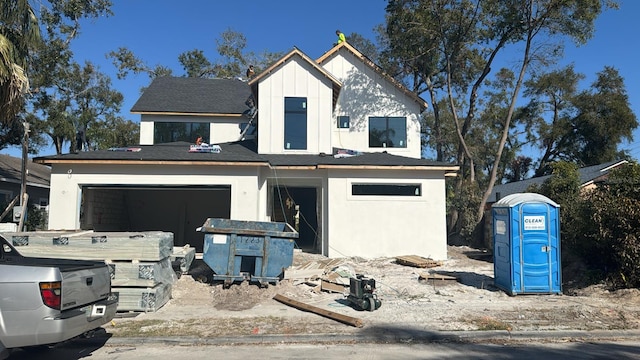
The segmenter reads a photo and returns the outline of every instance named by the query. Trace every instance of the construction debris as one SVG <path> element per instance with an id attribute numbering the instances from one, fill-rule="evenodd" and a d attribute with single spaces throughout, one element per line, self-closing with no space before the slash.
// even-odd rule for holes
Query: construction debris
<path id="1" fill-rule="evenodd" d="M 419 256 L 415 255 L 408 255 L 406 256 L 399 256 L 395 258 L 398 264 L 422 268 L 430 268 L 444 265 L 442 261 L 437 261 Z"/>
<path id="2" fill-rule="evenodd" d="M 220 146 L 218 145 L 211 145 L 204 143 L 203 144 L 197 145 L 190 145 L 189 152 L 192 153 L 220 153 L 222 150 Z"/>
<path id="3" fill-rule="evenodd" d="M 196 254 L 196 249 L 187 244 L 182 247 L 173 247 L 173 252 L 170 256 L 170 258 L 173 269 L 176 273 L 179 276 L 187 273 L 191 266 L 191 265 L 195 258 Z"/>
<path id="4" fill-rule="evenodd" d="M 142 149 L 138 147 L 111 147 L 113 148 L 109 148 L 108 151 L 127 152 L 140 152 Z"/>
<path id="5" fill-rule="evenodd" d="M 310 305 L 294 300 L 279 294 L 276 294 L 273 299 L 287 305 L 291 306 L 300 310 L 315 313 L 317 314 L 345 324 L 360 328 L 364 325 L 361 319 L 356 318 L 341 314 L 326 310 Z"/>
<path id="6" fill-rule="evenodd" d="M 458 277 L 448 275 L 433 273 L 423 273 L 419 275 L 418 281 L 427 282 L 434 285 L 443 284 L 447 284 L 458 281 Z"/>
<path id="7" fill-rule="evenodd" d="M 345 293 L 349 292 L 347 290 L 348 288 L 343 285 L 339 284 L 336 284 L 325 280 L 321 280 L 321 290 L 324 291 L 335 293 Z"/>

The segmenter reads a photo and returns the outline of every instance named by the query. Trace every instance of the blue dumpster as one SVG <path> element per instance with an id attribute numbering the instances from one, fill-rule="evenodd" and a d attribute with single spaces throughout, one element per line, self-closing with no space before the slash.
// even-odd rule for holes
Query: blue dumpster
<path id="1" fill-rule="evenodd" d="M 203 260 L 214 272 L 213 280 L 223 280 L 226 285 L 239 281 L 259 282 L 262 286 L 269 283 L 276 283 L 282 278 L 285 269 L 292 265 L 295 240 L 299 234 L 289 224 L 280 222 L 263 222 L 234 220 L 215 218 L 209 218 L 203 225 L 195 230 L 204 233 Z"/>
<path id="2" fill-rule="evenodd" d="M 538 293 L 561 293 L 560 223 L 559 205 L 546 197 L 535 193 L 518 193 L 509 195 L 492 205 L 493 229 L 494 269 L 494 282 L 496 286 L 511 295 Z"/>

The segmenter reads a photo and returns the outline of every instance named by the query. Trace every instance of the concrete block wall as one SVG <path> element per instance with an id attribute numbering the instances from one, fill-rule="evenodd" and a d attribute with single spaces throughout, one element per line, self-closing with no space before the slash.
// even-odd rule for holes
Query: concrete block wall
<path id="1" fill-rule="evenodd" d="M 92 229 L 95 231 L 120 231 L 124 229 L 129 229 L 129 216 L 126 210 L 125 199 L 125 190 L 119 190 L 109 189 L 107 190 L 95 189 L 91 191 L 84 192 L 83 214 L 81 216 L 81 225 L 83 229 Z"/>

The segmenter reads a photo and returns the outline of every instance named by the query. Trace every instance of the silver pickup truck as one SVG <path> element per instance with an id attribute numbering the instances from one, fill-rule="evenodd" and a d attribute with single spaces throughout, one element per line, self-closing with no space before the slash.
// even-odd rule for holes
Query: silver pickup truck
<path id="1" fill-rule="evenodd" d="M 4 237 L 0 236 L 0 360 L 5 359 L 10 355 L 10 349 L 57 344 L 92 331 L 112 320 L 116 313 L 117 299 L 111 295 L 111 279 L 108 267 L 104 262 L 76 260 L 39 258 L 22 256 Z"/>

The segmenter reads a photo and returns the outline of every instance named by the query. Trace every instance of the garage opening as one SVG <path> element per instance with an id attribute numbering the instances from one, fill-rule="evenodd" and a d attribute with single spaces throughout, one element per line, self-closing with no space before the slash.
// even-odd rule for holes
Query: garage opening
<path id="1" fill-rule="evenodd" d="M 99 231 L 165 231 L 174 233 L 174 246 L 180 246 L 189 245 L 195 248 L 198 253 L 203 251 L 203 234 L 194 230 L 203 224 L 207 218 L 230 218 L 231 186 L 221 185 L 218 186 L 83 186 L 80 222 L 81 229 Z"/>

